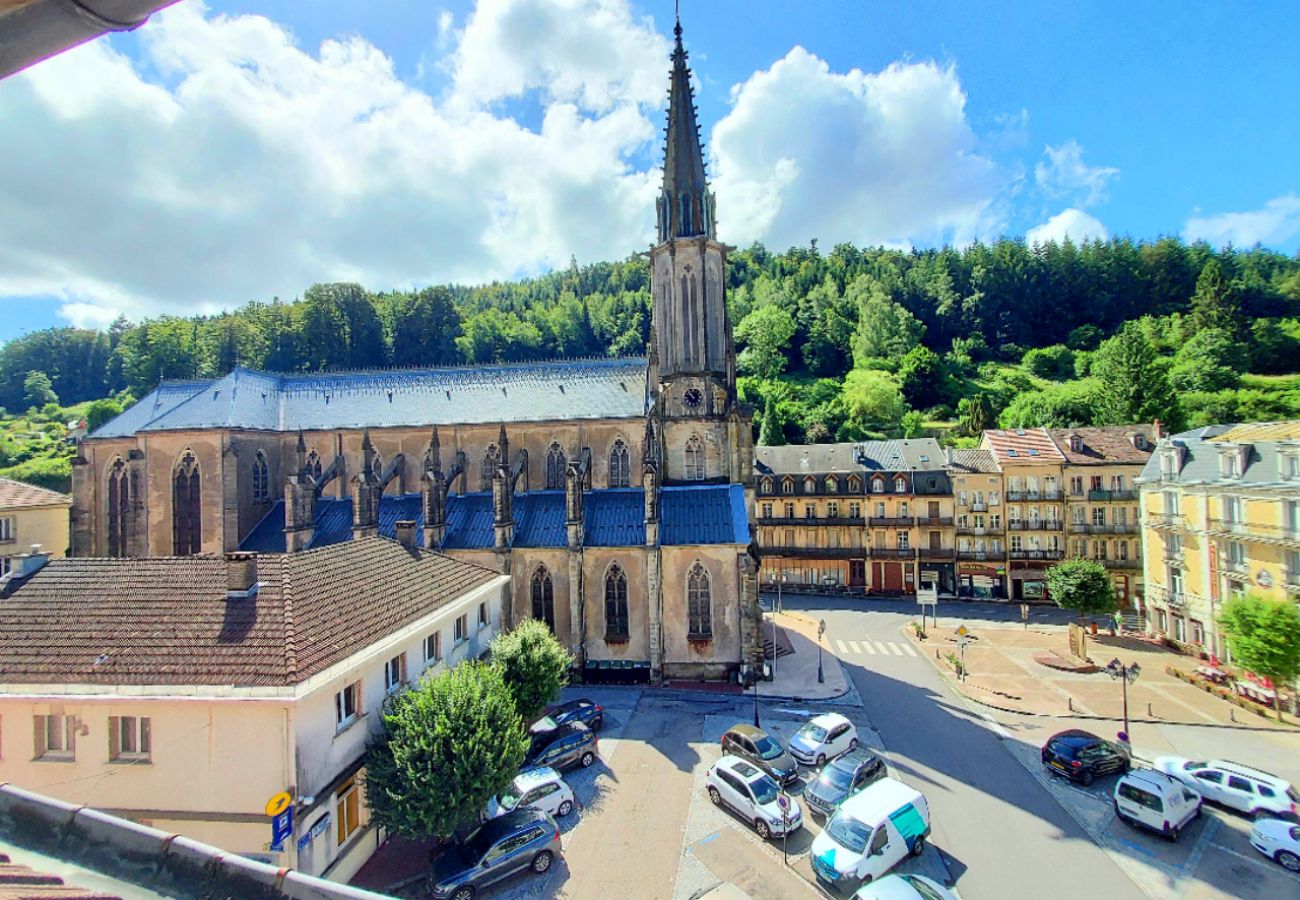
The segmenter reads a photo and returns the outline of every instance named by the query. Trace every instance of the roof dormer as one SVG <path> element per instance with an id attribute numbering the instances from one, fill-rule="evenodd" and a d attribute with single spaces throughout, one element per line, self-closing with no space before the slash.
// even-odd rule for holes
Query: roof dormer
<path id="1" fill-rule="evenodd" d="M 1220 444 L 1218 448 L 1220 476 L 1227 479 L 1240 479 L 1244 475 L 1249 459 L 1251 448 L 1251 444 Z"/>
<path id="2" fill-rule="evenodd" d="M 1082 436 L 1076 433 L 1072 433 L 1068 439 L 1070 450 L 1075 453 L 1079 453 L 1083 452 L 1084 444 Z"/>

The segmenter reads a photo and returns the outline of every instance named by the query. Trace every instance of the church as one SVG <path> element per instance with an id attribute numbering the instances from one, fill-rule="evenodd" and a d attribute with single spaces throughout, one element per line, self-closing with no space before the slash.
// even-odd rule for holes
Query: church
<path id="1" fill-rule="evenodd" d="M 734 345 L 725 300 L 726 247 L 715 238 L 715 199 L 708 186 L 680 22 L 672 62 L 662 190 L 656 204 L 658 242 L 650 251 L 653 323 L 647 357 L 399 371 L 275 374 L 240 368 L 214 381 L 166 382 L 79 443 L 73 465 L 72 556 L 182 556 L 234 552 L 299 553 L 375 534 L 411 541 L 511 576 L 505 624 L 531 617 L 544 621 L 570 650 L 587 677 L 650 681 L 727 678 L 761 658 L 757 560 L 750 551 L 749 507 L 753 460 L 751 413 L 737 396 Z"/>

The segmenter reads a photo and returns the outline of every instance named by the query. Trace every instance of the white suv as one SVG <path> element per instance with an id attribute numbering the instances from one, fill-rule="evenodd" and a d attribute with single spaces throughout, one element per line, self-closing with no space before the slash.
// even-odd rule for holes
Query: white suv
<path id="1" fill-rule="evenodd" d="M 575 798 L 572 790 L 555 769 L 548 767 L 537 767 L 523 771 L 516 776 L 510 788 L 503 792 L 500 797 L 489 800 L 486 814 L 489 819 L 503 816 L 512 811 L 526 809 L 537 809 L 559 818 L 567 816 L 574 808 Z"/>
<path id="2" fill-rule="evenodd" d="M 1205 799 L 1247 814 L 1254 818 L 1273 817 L 1295 819 L 1300 811 L 1300 795 L 1285 780 L 1253 768 L 1224 760 L 1194 761 L 1175 756 L 1160 756 L 1154 762 L 1155 769 L 1170 775 L 1197 790 Z"/>
<path id="3" fill-rule="evenodd" d="M 802 817 L 799 805 L 794 797 L 783 794 L 774 780 L 752 763 L 732 755 L 724 755 L 706 773 L 707 792 L 716 807 L 725 804 L 751 823 L 760 837 L 766 839 L 802 828 Z M 784 816 L 779 800 L 783 795 L 789 806 Z"/>

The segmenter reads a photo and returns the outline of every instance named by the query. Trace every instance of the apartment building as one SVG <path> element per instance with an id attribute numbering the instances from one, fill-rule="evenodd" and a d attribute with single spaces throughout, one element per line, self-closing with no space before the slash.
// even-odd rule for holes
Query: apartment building
<path id="1" fill-rule="evenodd" d="M 1286 422 L 1211 426 L 1159 439 L 1139 481 L 1146 601 L 1147 629 L 1186 644 L 1198 645 L 1222 657 L 1228 653 L 1215 621 L 1221 604 L 1249 590 L 1277 598 L 1300 597 L 1300 419 Z"/>
<path id="2" fill-rule="evenodd" d="M 957 592 L 960 596 L 981 599 L 1005 599 L 1007 595 L 1006 535 L 1003 502 L 1003 479 L 994 453 L 988 450 L 946 450 L 945 467 L 954 491 Z"/>
<path id="3" fill-rule="evenodd" d="M 992 452 L 1003 477 L 1007 542 L 1009 597 L 1014 600 L 1037 600 L 1046 597 L 1045 573 L 1047 568 L 1065 557 L 1065 510 L 1062 474 L 1065 459 L 1045 428 L 1007 430 L 986 430 L 981 437 L 980 449 Z"/>
<path id="4" fill-rule="evenodd" d="M 1116 593 L 1122 606 L 1133 605 L 1142 595 L 1142 566 L 1138 480 L 1154 449 L 1151 428 L 1132 426 L 1050 429 L 1049 434 L 1064 458 L 1061 481 L 1066 489 L 1067 552 L 1069 557 L 1096 560 L 1110 570 Z"/>
<path id="5" fill-rule="evenodd" d="M 30 552 L 33 546 L 53 557 L 64 557 L 69 543 L 69 512 L 72 502 L 70 496 L 7 478 L 0 478 L 0 578 L 8 573 L 15 557 Z"/>

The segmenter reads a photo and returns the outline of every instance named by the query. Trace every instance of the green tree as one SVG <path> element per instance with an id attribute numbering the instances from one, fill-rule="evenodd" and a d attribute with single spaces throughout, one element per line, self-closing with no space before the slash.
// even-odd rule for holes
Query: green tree
<path id="1" fill-rule="evenodd" d="M 43 371 L 35 370 L 27 373 L 23 383 L 25 401 L 30 406 L 38 409 L 50 403 L 58 403 L 58 397 L 53 389 L 50 377 Z"/>
<path id="2" fill-rule="evenodd" d="M 948 381 L 941 359 L 937 353 L 924 346 L 917 346 L 908 352 L 899 366 L 898 375 L 901 390 L 908 404 L 917 409 L 927 409 L 945 401 L 948 395 Z"/>
<path id="3" fill-rule="evenodd" d="M 862 431 L 892 431 L 896 429 L 907 408 L 897 381 L 888 373 L 876 370 L 854 369 L 846 376 L 842 389 L 842 399 L 849 421 Z"/>
<path id="4" fill-rule="evenodd" d="M 770 394 L 766 399 L 763 410 L 758 443 L 763 446 L 773 446 L 784 445 L 785 441 L 775 398 Z"/>
<path id="5" fill-rule="evenodd" d="M 1193 319 L 1198 328 L 1218 328 L 1238 335 L 1246 325 L 1240 292 L 1219 260 L 1212 258 L 1206 262 L 1199 275 L 1191 302 Z"/>
<path id="6" fill-rule="evenodd" d="M 925 433 L 925 418 L 923 414 L 915 410 L 910 410 L 902 416 L 900 423 L 900 430 L 903 438 L 908 439 L 923 437 Z"/>
<path id="7" fill-rule="evenodd" d="M 1140 423 L 1160 419 L 1172 430 L 1176 430 L 1182 418 L 1177 398 L 1168 380 L 1165 362 L 1159 358 L 1136 322 L 1129 321 L 1123 326 L 1118 334 L 1102 343 L 1092 359 L 1092 373 L 1099 379 L 1101 387 L 1096 411 L 1098 424 L 1117 425 Z"/>
<path id="8" fill-rule="evenodd" d="M 995 421 L 993 408 L 988 393 L 978 392 L 969 397 L 963 398 L 958 405 L 958 413 L 962 430 L 967 436 L 978 436 L 986 429 L 993 427 Z"/>
<path id="9" fill-rule="evenodd" d="M 114 399 L 101 399 L 92 402 L 87 408 L 85 416 L 88 432 L 92 432 L 118 415 L 123 411 L 122 405 Z"/>
<path id="10" fill-rule="evenodd" d="M 1300 611 L 1294 602 L 1271 599 L 1251 592 L 1229 600 L 1222 609 L 1217 619 L 1225 631 L 1233 662 L 1251 672 L 1267 677 L 1279 685 L 1294 681 L 1300 674 Z M 1275 710 L 1280 721 L 1282 715 L 1279 699 L 1275 692 Z"/>
<path id="11" fill-rule="evenodd" d="M 925 331 L 925 326 L 906 309 L 892 299 L 881 282 L 871 276 L 863 275 L 855 279 L 846 290 L 845 297 L 857 303 L 859 310 L 858 325 L 854 338 L 853 354 L 859 366 L 865 365 L 868 360 L 885 359 L 900 359 L 919 343 Z"/>
<path id="12" fill-rule="evenodd" d="M 393 330 L 393 363 L 399 366 L 412 366 L 449 365 L 461 361 L 455 340 L 462 335 L 460 315 L 455 308 L 450 291 L 444 287 L 430 287 L 420 291 L 396 309 Z"/>
<path id="13" fill-rule="evenodd" d="M 501 633 L 491 643 L 491 655 L 493 662 L 499 669 L 520 713 L 529 719 L 557 697 L 561 689 L 567 682 L 573 658 L 565 648 L 558 642 L 545 623 L 535 619 L 526 619 L 510 631 Z"/>
<path id="14" fill-rule="evenodd" d="M 1078 427 L 1090 424 L 1097 418 L 1096 408 L 1098 404 L 1099 390 L 1097 383 L 1090 379 L 1085 381 L 1075 381 L 1052 385 L 1042 390 L 1026 391 L 1015 396 L 999 416 L 999 425 L 1003 428 L 1059 427 Z"/>
<path id="15" fill-rule="evenodd" d="M 1239 375 L 1246 367 L 1246 349 L 1226 331 L 1216 328 L 1207 328 L 1198 332 L 1179 348 L 1169 369 L 1169 379 L 1172 386 L 1180 392 L 1213 391 L 1236 387 L 1241 379 Z"/>
<path id="16" fill-rule="evenodd" d="M 390 832 L 415 839 L 452 836 L 458 828 L 475 821 L 489 799 L 508 787 L 517 772 L 529 745 L 524 723 L 498 666 L 470 661 L 432 678 L 427 678 L 390 699 L 382 717 L 383 729 L 367 749 L 364 788 L 372 819 Z"/>
<path id="17" fill-rule="evenodd" d="M 1058 344 L 1047 347 L 1031 349 L 1025 353 L 1022 363 L 1026 370 L 1031 374 L 1044 379 L 1061 380 L 1072 378 L 1075 374 L 1074 361 L 1074 352 L 1065 345 Z"/>
<path id="18" fill-rule="evenodd" d="M 1078 611 L 1082 623 L 1086 614 L 1112 614 L 1117 607 L 1114 586 L 1106 569 L 1100 562 L 1084 559 L 1067 559 L 1047 569 L 1046 579 L 1049 596 L 1058 607 Z"/>
<path id="19" fill-rule="evenodd" d="M 735 338 L 745 345 L 737 360 L 737 366 L 741 371 L 769 379 L 777 377 L 786 367 L 789 344 L 796 330 L 796 324 L 789 312 L 773 303 L 755 309 L 740 322 L 735 331 Z"/>

